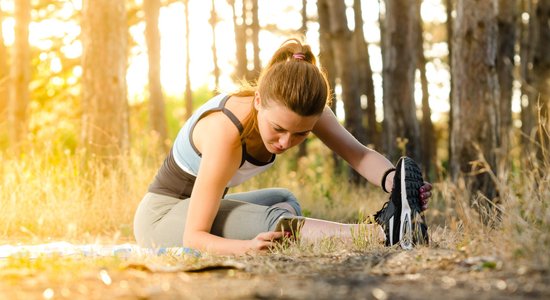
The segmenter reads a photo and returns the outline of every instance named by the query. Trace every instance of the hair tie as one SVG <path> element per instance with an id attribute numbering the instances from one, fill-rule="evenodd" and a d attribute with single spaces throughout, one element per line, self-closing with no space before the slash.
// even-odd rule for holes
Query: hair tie
<path id="1" fill-rule="evenodd" d="M 306 54 L 302 53 L 298 52 L 300 53 L 295 53 L 291 56 L 295 59 L 300 60 L 304 60 L 306 56 L 304 55 Z"/>

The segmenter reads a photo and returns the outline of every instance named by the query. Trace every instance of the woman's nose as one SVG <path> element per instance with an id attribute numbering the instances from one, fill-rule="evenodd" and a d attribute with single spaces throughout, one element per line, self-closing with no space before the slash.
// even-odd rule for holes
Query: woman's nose
<path id="1" fill-rule="evenodd" d="M 291 137 L 290 133 L 285 133 L 280 136 L 279 141 L 280 146 L 285 149 L 289 148 L 291 143 Z"/>

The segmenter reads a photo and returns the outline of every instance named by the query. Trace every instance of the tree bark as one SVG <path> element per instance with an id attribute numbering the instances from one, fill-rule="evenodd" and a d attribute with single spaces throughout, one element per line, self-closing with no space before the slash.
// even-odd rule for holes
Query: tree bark
<path id="1" fill-rule="evenodd" d="M 328 1 L 330 24 L 330 30 L 331 42 L 334 53 L 337 75 L 340 80 L 342 88 L 342 101 L 344 102 L 345 122 L 345 127 L 360 143 L 365 144 L 366 140 L 366 133 L 363 126 L 359 92 L 358 85 L 358 78 L 356 69 L 352 67 L 355 62 L 355 52 L 348 50 L 353 49 L 353 36 L 347 25 L 347 18 L 345 13 L 346 7 L 344 1 Z M 350 178 L 353 182 L 358 183 L 362 181 L 360 176 L 354 171 L 350 169 Z"/>
<path id="2" fill-rule="evenodd" d="M 515 47 L 516 42 L 517 10 L 517 0 L 499 0 L 498 11 L 498 52 L 496 64 L 500 91 L 500 99 L 499 103 L 500 111 L 499 129 L 500 141 L 499 147 L 500 151 L 497 156 L 497 161 L 501 174 L 507 170 L 509 162 L 510 140 L 512 125 L 512 99 Z"/>
<path id="3" fill-rule="evenodd" d="M 342 86 L 342 99 L 344 103 L 345 119 L 345 124 L 347 128 L 359 141 L 364 142 L 366 137 L 362 122 L 362 118 L 358 88 L 358 77 L 355 68 L 351 68 L 355 61 L 355 53 L 348 50 L 353 48 L 352 34 L 347 25 L 347 20 L 345 12 L 346 7 L 344 1 L 329 1 L 331 43 L 334 52 L 335 62 L 338 77 Z"/>
<path id="4" fill-rule="evenodd" d="M 379 133 L 377 128 L 374 86 L 372 69 L 370 63 L 369 46 L 364 37 L 362 11 L 360 0 L 355 0 L 353 5 L 354 9 L 355 27 L 353 37 L 356 54 L 356 63 L 354 64 L 358 70 L 359 92 L 361 96 L 365 95 L 367 99 L 366 108 L 363 108 L 364 119 L 366 120 L 366 141 L 376 149 L 380 149 Z"/>
<path id="5" fill-rule="evenodd" d="M 495 149 L 499 146 L 498 125 L 498 104 L 500 99 L 498 80 L 496 72 L 496 57 L 498 46 L 497 36 L 496 11 L 497 0 L 486 1 L 464 0 L 457 0 L 457 16 L 454 28 L 452 68 L 453 72 L 453 121 L 450 139 L 452 148 L 451 167 L 451 176 L 454 181 L 461 175 L 465 176 L 467 187 L 474 192 L 480 192 L 492 200 L 498 195 L 495 186 L 488 173 L 481 168 L 487 167 L 497 174 Z M 489 166 L 478 165 L 480 154 L 484 156 Z"/>
<path id="6" fill-rule="evenodd" d="M 253 50 L 253 61 L 254 67 L 252 71 L 248 73 L 248 80 L 254 80 L 258 78 L 262 68 L 261 64 L 260 55 L 259 35 L 260 31 L 260 26 L 258 16 L 258 0 L 249 0 L 251 8 L 250 12 L 251 18 L 251 23 L 248 27 L 250 28 L 251 36 L 250 36 L 252 44 Z"/>
<path id="7" fill-rule="evenodd" d="M 149 96 L 150 118 L 151 129 L 158 135 L 161 149 L 166 148 L 167 134 L 165 112 L 165 106 L 161 83 L 160 34 L 158 26 L 158 22 L 160 10 L 160 0 L 144 0 L 143 5 L 145 16 L 146 27 L 145 32 L 148 54 L 149 75 Z"/>
<path id="8" fill-rule="evenodd" d="M 415 71 L 417 66 L 418 50 L 417 41 L 418 19 L 416 6 L 419 4 L 415 1 L 393 0 L 386 0 L 386 13 L 384 25 L 384 46 L 385 50 L 383 59 L 384 65 L 383 75 L 384 103 L 384 117 L 385 147 L 388 154 L 394 161 L 399 156 L 405 154 L 420 162 L 420 154 L 421 146 L 419 122 L 416 115 L 416 105 L 414 97 Z"/>
<path id="9" fill-rule="evenodd" d="M 8 109 L 8 122 L 10 146 L 17 150 L 25 138 L 27 133 L 28 113 L 28 107 L 30 99 L 30 94 L 29 87 L 31 76 L 31 63 L 29 39 L 29 26 L 31 19 L 31 5 L 30 0 L 17 0 L 14 2 L 15 32 L 15 38 L 13 48 L 11 75 L 11 85 Z"/>
<path id="10" fill-rule="evenodd" d="M 245 5 L 245 0 L 242 0 L 242 15 L 239 20 L 239 18 L 236 11 L 235 0 L 228 0 L 232 8 L 233 22 L 235 34 L 236 60 L 235 72 L 234 76 L 236 80 L 241 80 L 246 79 L 248 74 L 248 70 L 247 66 L 248 62 L 246 50 L 246 45 L 247 41 L 246 34 L 246 11 L 244 7 Z"/>
<path id="11" fill-rule="evenodd" d="M 332 95 L 331 96 L 332 101 L 330 105 L 331 109 L 336 113 L 336 96 L 334 92 L 334 89 L 336 85 L 336 73 L 335 56 L 331 41 L 330 24 L 330 17 L 328 1 L 332 0 L 318 0 L 317 5 L 318 13 L 320 49 L 319 60 L 322 68 L 326 71 Z M 332 154 L 334 165 L 334 171 L 339 174 L 342 169 L 342 162 L 338 155 L 334 153 Z"/>
<path id="12" fill-rule="evenodd" d="M 429 100 L 429 96 L 428 81 L 426 71 L 426 58 L 424 54 L 423 25 L 420 8 L 421 0 L 417 0 L 418 3 L 417 8 L 418 31 L 417 29 L 418 65 L 418 69 L 420 74 L 420 78 L 422 90 L 422 110 L 421 133 L 421 158 L 420 162 L 423 169 L 424 179 L 431 181 L 431 171 L 433 166 L 435 166 L 436 154 L 436 142 L 434 134 L 434 127 L 431 118 L 431 110 Z"/>
<path id="13" fill-rule="evenodd" d="M 88 155 L 107 164 L 116 163 L 121 155 L 127 154 L 129 147 L 129 127 L 126 76 L 127 62 L 127 29 L 125 4 L 121 1 L 99 0 L 84 0 L 82 8 L 82 43 L 83 47 L 82 62 L 82 97 L 83 119 L 82 140 Z"/>
<path id="14" fill-rule="evenodd" d="M 550 63 L 550 0 L 539 0 L 535 13 L 536 15 L 536 28 L 537 32 L 534 56 L 533 61 L 534 85 L 537 91 L 537 96 L 535 102 L 538 109 L 537 120 L 538 121 L 536 139 L 539 145 L 537 155 L 540 161 L 547 164 L 550 160 L 550 130 Z"/>
<path id="15" fill-rule="evenodd" d="M 302 0 L 302 4 L 301 11 L 302 22 L 300 30 L 300 33 L 304 36 L 306 36 L 307 32 L 307 4 L 307 0 Z M 307 156 L 307 143 L 310 139 L 308 138 L 302 142 L 299 146 L 297 157 L 298 158 Z"/>
<path id="16" fill-rule="evenodd" d="M 452 13 L 455 8 L 453 0 L 445 0 L 446 4 L 446 13 L 447 17 L 446 26 L 447 37 L 448 57 L 448 65 L 449 69 L 450 79 L 449 86 L 450 84 L 449 95 L 449 103 L 448 122 L 449 132 L 452 132 L 453 100 L 452 101 L 453 93 L 453 73 L 452 68 L 453 46 L 453 29 L 454 19 Z M 448 161 L 452 156 L 452 150 L 450 138 L 449 137 L 447 145 L 447 151 Z"/>
<path id="17" fill-rule="evenodd" d="M 532 143 L 535 139 L 536 127 L 536 115 L 537 117 L 536 106 L 537 92 L 534 86 L 534 82 L 532 68 L 536 42 L 536 20 L 534 0 L 522 0 L 522 12 L 529 16 L 529 20 L 522 19 L 521 30 L 520 51 L 521 63 L 520 67 L 521 81 L 521 91 L 522 95 L 521 100 L 521 128 L 523 135 L 522 142 L 522 151 L 525 157 L 530 157 L 532 153 L 536 153 L 536 148 L 534 148 Z"/>

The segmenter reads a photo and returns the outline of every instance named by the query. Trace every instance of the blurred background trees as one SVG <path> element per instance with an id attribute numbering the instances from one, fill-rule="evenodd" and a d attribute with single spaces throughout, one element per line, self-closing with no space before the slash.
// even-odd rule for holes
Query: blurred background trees
<path id="1" fill-rule="evenodd" d="M 401 155 L 409 155 L 422 164 L 427 177 L 433 181 L 445 178 L 448 171 L 454 181 L 464 177 L 467 187 L 492 200 L 498 199 L 498 189 L 487 169 L 498 177 L 514 170 L 514 157 L 532 157 L 529 163 L 536 164 L 548 156 L 548 110 L 550 94 L 550 0 L 416 0 L 353 1 L 335 0 L 284 1 L 230 0 L 225 1 L 173 0 L 80 1 L 0 0 L 0 145 L 5 152 L 20 153 L 45 144 L 53 144 L 58 151 L 71 154 L 81 151 L 109 162 L 123 159 L 127 151 L 165 151 L 179 128 L 193 109 L 218 91 L 231 92 L 240 79 L 254 80 L 273 51 L 287 38 L 301 36 L 319 55 L 320 66 L 327 72 L 335 97 L 333 108 L 343 123 L 359 141 L 382 152 L 394 161 Z M 135 148 L 152 133 L 154 145 Z M 303 146 L 301 156 L 312 150 Z"/>

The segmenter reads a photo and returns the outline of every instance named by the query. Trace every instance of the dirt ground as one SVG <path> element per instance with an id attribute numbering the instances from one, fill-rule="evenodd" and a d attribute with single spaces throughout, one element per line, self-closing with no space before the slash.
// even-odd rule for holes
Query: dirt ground
<path id="1" fill-rule="evenodd" d="M 352 252 L 344 251 L 327 255 L 298 256 L 281 254 L 273 254 L 232 258 L 196 258 L 183 260 L 173 258 L 157 261 L 130 260 L 124 259 L 104 263 L 98 261 L 91 265 L 78 265 L 73 258 L 66 269 L 61 263 L 55 268 L 25 266 L 24 262 L 16 268 L 4 266 L 0 271 L 0 299 L 7 299 L 443 299 L 550 299 L 550 275 L 548 270 L 516 266 L 494 257 L 469 257 L 460 251 L 428 248 L 420 248 L 410 251 L 385 249 L 368 252 Z M 67 258 L 59 257 L 54 259 L 62 260 Z"/>

